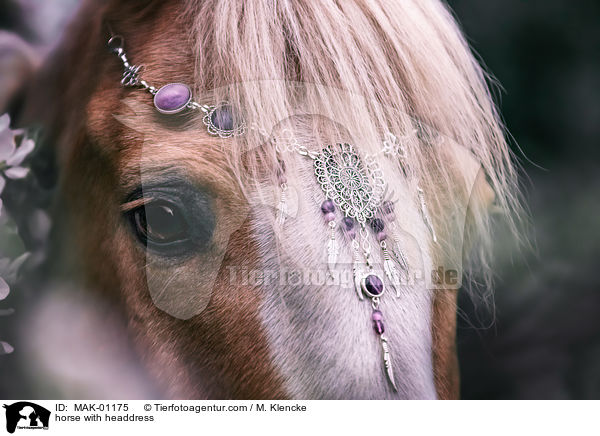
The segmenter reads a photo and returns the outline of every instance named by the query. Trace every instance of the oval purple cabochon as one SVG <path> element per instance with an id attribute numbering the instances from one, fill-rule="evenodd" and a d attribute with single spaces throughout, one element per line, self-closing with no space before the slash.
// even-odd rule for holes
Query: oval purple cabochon
<path id="1" fill-rule="evenodd" d="M 191 90 L 187 85 L 178 83 L 173 83 L 161 87 L 157 92 L 154 98 L 154 104 L 159 112 L 171 114 L 179 112 L 186 108 L 191 99 Z"/>
<path id="2" fill-rule="evenodd" d="M 383 291 L 383 283 L 379 277 L 372 274 L 367 276 L 365 282 L 365 286 L 368 292 L 373 295 L 376 296 L 380 295 Z"/>

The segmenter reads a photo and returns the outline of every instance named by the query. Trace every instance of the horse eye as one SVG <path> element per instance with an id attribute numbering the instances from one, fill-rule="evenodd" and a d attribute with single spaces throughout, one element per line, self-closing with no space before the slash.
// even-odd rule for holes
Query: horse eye
<path id="1" fill-rule="evenodd" d="M 120 206 L 125 221 L 131 234 L 146 247 L 148 253 L 170 260 L 192 256 L 207 251 L 211 249 L 211 241 L 215 227 L 216 219 L 213 210 L 212 198 L 209 194 L 179 177 L 164 178 L 161 183 L 138 188 L 131 193 Z"/>
<path id="2" fill-rule="evenodd" d="M 176 204 L 161 200 L 152 202 L 131 211 L 131 218 L 134 230 L 138 238 L 149 247 L 159 250 L 163 248 L 171 247 L 185 243 L 189 240 L 189 226 L 181 210 Z"/>

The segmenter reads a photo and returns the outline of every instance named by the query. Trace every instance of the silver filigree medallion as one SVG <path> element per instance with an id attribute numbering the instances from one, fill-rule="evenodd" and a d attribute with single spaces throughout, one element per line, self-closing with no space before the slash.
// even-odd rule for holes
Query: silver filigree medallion
<path id="1" fill-rule="evenodd" d="M 368 157 L 363 160 L 356 152 L 351 144 L 344 143 L 329 145 L 314 158 L 314 170 L 318 181 L 326 197 L 334 201 L 346 216 L 353 218 L 360 223 L 364 223 L 375 216 L 376 211 L 382 200 L 385 190 L 385 184 L 382 170 L 374 159 Z"/>

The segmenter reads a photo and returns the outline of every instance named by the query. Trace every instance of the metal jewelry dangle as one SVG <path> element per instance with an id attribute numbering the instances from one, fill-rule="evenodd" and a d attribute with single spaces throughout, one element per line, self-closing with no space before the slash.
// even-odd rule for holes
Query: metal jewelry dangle
<path id="1" fill-rule="evenodd" d="M 285 164 L 283 160 L 278 160 L 279 166 L 277 172 L 277 176 L 279 185 L 281 190 L 279 204 L 277 208 L 277 222 L 281 227 L 284 223 L 288 213 L 287 194 L 288 189 L 287 180 L 285 173 Z"/>
<path id="2" fill-rule="evenodd" d="M 361 301 L 366 297 L 371 300 L 373 328 L 379 337 L 382 348 L 385 373 L 392 387 L 396 390 L 391 357 L 387 338 L 384 334 L 383 316 L 379 308 L 380 300 L 384 293 L 383 274 L 375 270 L 371 256 L 369 224 L 381 246 L 383 252 L 385 273 L 392 284 L 399 286 L 399 277 L 395 266 L 387 251 L 382 221 L 374 216 L 381 204 L 386 187 L 382 171 L 375 160 L 367 157 L 363 160 L 349 143 L 342 143 L 328 146 L 319 152 L 309 152 L 304 146 L 295 147 L 301 155 L 310 157 L 313 161 L 315 175 L 326 199 L 321 205 L 321 211 L 329 228 L 329 237 L 327 247 L 327 259 L 330 270 L 336 264 L 339 253 L 339 247 L 336 237 L 336 210 L 340 209 L 344 216 L 340 223 L 345 236 L 350 239 L 352 248 L 354 285 L 355 291 Z"/>
<path id="3" fill-rule="evenodd" d="M 431 220 L 427 206 L 425 200 L 424 193 L 423 189 L 418 186 L 417 191 L 421 208 L 421 212 L 424 221 L 427 227 L 431 234 L 433 241 L 437 243 L 437 236 Z"/>
<path id="4" fill-rule="evenodd" d="M 409 174 L 411 169 L 408 163 L 406 145 L 395 135 L 389 131 L 385 133 L 385 137 L 382 143 L 382 148 L 381 152 L 388 157 L 393 157 L 399 159 L 402 169 L 405 174 Z M 432 237 L 433 242 L 438 243 L 437 237 L 426 203 L 423 189 L 417 184 L 417 193 L 422 217 Z M 396 257 L 400 262 L 404 264 L 406 269 L 409 267 L 403 255 L 402 254 Z M 404 136 L 404 138 L 415 135 L 419 137 L 419 130 L 415 129 L 409 134 Z M 397 235 L 395 232 L 394 239 L 398 248 L 399 246 Z M 383 212 L 386 213 L 393 213 L 393 208 L 391 212 Z"/>

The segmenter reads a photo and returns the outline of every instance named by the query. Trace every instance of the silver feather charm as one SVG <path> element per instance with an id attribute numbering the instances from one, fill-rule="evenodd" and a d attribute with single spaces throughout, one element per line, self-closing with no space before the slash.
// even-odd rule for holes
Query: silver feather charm
<path id="1" fill-rule="evenodd" d="M 335 237 L 336 231 L 336 225 L 335 221 L 329 222 L 330 231 L 330 235 L 327 247 L 328 263 L 328 267 L 330 272 L 332 271 L 337 263 L 339 252 L 339 247 L 337 241 Z"/>
<path id="2" fill-rule="evenodd" d="M 287 184 L 283 183 L 281 185 L 281 192 L 280 201 L 277 209 L 278 209 L 277 221 L 280 226 L 284 224 L 287 213 L 288 215 L 287 194 Z"/>
<path id="3" fill-rule="evenodd" d="M 401 248 L 401 242 L 400 237 L 397 230 L 397 226 L 395 222 L 390 223 L 392 231 L 391 234 L 393 241 L 391 249 L 391 253 L 398 263 L 402 269 L 408 272 L 409 270 L 409 266 L 407 258 L 405 254 Z"/>
<path id="4" fill-rule="evenodd" d="M 437 238 L 428 210 L 425 200 L 424 195 L 424 191 L 417 185 L 417 190 L 421 208 L 421 212 L 423 216 L 424 221 L 430 232 L 432 236 L 433 241 L 437 243 Z"/>
<path id="5" fill-rule="evenodd" d="M 404 270 L 408 272 L 409 268 L 408 263 L 406 256 L 400 247 L 400 243 L 399 240 L 394 237 L 394 245 L 393 243 L 392 253 L 398 263 Z"/>
<path id="6" fill-rule="evenodd" d="M 401 278 L 399 273 L 388 251 L 387 246 L 385 241 L 381 241 L 380 246 L 381 246 L 384 258 L 384 271 L 389 280 L 397 292 L 400 290 L 401 284 Z"/>
<path id="7" fill-rule="evenodd" d="M 392 252 L 393 255 L 396 260 L 402 268 L 406 271 L 408 271 L 409 267 L 408 266 L 408 262 L 404 253 L 399 247 L 399 244 L 396 242 L 393 247 Z"/>
<path id="8" fill-rule="evenodd" d="M 352 241 L 353 257 L 353 275 L 355 292 L 356 292 L 360 300 L 364 299 L 361 282 L 364 274 L 363 271 L 363 265 L 364 265 L 361 261 L 359 249 L 360 248 L 359 243 L 355 240 Z"/>
<path id="9" fill-rule="evenodd" d="M 389 351 L 388 340 L 384 335 L 380 336 L 383 353 L 383 359 L 387 377 L 393 387 L 396 392 L 397 388 L 395 381 L 392 364 L 391 356 Z"/>

